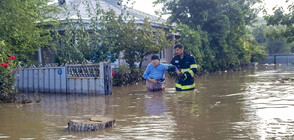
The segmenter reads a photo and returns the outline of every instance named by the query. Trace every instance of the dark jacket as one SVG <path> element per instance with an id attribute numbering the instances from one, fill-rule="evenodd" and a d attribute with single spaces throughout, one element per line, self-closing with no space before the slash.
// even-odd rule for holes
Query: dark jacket
<path id="1" fill-rule="evenodd" d="M 181 91 L 187 90 L 191 90 L 195 88 L 194 77 L 197 71 L 197 66 L 195 60 L 195 58 L 189 54 L 185 53 L 183 59 L 180 58 L 180 56 L 176 56 L 172 59 L 171 64 L 175 66 L 180 70 L 182 74 L 185 74 L 185 79 L 177 80 L 176 85 L 176 90 Z"/>

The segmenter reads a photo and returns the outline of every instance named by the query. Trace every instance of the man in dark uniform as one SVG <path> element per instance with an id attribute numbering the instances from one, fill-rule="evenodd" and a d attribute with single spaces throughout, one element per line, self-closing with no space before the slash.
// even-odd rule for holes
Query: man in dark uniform
<path id="1" fill-rule="evenodd" d="M 197 70 L 197 66 L 195 62 L 195 58 L 189 54 L 188 54 L 184 52 L 184 48 L 182 44 L 179 43 L 174 46 L 174 51 L 175 49 L 176 56 L 172 59 L 171 64 L 175 66 L 180 70 L 181 74 L 179 74 L 178 79 L 176 83 L 176 90 L 178 91 L 193 90 L 195 87 L 194 78 L 194 74 L 196 74 Z"/>

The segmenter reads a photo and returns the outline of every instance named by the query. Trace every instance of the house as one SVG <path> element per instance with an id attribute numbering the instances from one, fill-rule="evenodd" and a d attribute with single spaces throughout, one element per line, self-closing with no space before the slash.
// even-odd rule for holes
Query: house
<path id="1" fill-rule="evenodd" d="M 66 16 L 67 17 L 72 20 L 77 22 L 79 17 L 76 12 L 76 11 L 80 11 L 80 17 L 82 18 L 82 22 L 86 25 L 90 23 L 89 13 L 95 13 L 96 9 L 96 5 L 99 4 L 102 9 L 106 11 L 110 9 L 114 10 L 117 15 L 118 15 L 125 11 L 129 13 L 131 16 L 135 17 L 135 23 L 138 24 L 143 24 L 143 19 L 147 18 L 152 22 L 152 26 L 156 28 L 161 28 L 161 23 L 167 22 L 163 19 L 159 19 L 158 17 L 142 12 L 138 10 L 129 8 L 122 6 L 122 1 L 120 0 L 56 0 L 53 2 L 51 2 L 51 4 L 61 6 L 59 7 L 64 7 L 68 10 L 66 11 L 64 10 L 59 14 L 55 16 L 60 20 L 62 24 L 67 24 Z M 174 55 L 172 45 L 171 47 L 164 50 L 161 50 L 159 54 L 161 59 L 162 64 L 163 63 L 169 63 Z M 124 63 L 125 63 L 122 53 L 119 58 L 113 63 L 113 67 L 116 68 Z M 144 61 L 142 66 L 147 66 L 148 63 L 150 63 L 150 55 L 145 62 Z M 173 35 L 172 34 L 169 38 L 174 39 L 179 36 Z M 57 31 L 62 32 L 65 30 L 61 28 Z"/>

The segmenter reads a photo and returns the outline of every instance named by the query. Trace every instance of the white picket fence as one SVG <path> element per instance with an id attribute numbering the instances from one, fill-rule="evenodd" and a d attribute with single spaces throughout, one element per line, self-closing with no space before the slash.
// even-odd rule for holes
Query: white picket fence
<path id="1" fill-rule="evenodd" d="M 101 62 L 102 63 L 90 64 L 68 64 L 64 66 L 54 67 L 36 67 L 24 68 L 20 67 L 16 73 L 16 87 L 19 91 L 32 92 L 65 93 L 93 94 L 99 94 L 103 95 L 112 94 L 112 76 L 111 63 Z"/>

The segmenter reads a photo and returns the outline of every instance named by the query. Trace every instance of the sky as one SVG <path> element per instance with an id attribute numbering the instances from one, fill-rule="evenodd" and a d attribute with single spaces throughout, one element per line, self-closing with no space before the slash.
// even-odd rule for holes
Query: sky
<path id="1" fill-rule="evenodd" d="M 290 0 L 288 1 L 290 2 L 286 3 L 286 0 L 264 0 L 264 3 L 263 4 L 265 8 L 268 12 L 268 14 L 273 14 L 273 12 L 272 8 L 276 7 L 276 6 L 280 7 L 284 7 L 282 8 L 287 12 L 288 12 L 287 8 L 291 3 L 291 1 L 292 1 L 293 4 L 294 1 L 292 0 Z M 259 16 L 262 16 L 262 13 L 259 13 Z"/>
<path id="2" fill-rule="evenodd" d="M 152 2 L 156 0 L 131 0 L 131 2 L 133 2 L 135 1 L 133 8 L 141 11 L 152 15 L 156 15 L 154 11 L 161 9 L 162 5 L 161 6 L 153 7 L 153 6 Z M 272 8 L 278 5 L 284 7 L 284 9 L 287 9 L 287 7 L 290 3 L 292 1 L 292 4 L 294 1 L 292 0 L 288 0 L 290 1 L 287 3 L 286 4 L 286 0 L 264 0 L 264 3 L 260 5 L 263 6 L 267 9 L 269 15 L 273 13 Z M 261 13 L 263 12 L 259 13 L 259 17 L 260 16 L 264 15 Z M 166 16 L 162 17 L 166 19 L 168 17 Z M 259 5 L 260 6 L 255 6 L 257 7 L 261 6 Z"/>
<path id="3" fill-rule="evenodd" d="M 133 8 L 141 11 L 152 15 L 156 15 L 155 12 L 157 10 L 161 10 L 162 4 L 160 5 L 155 6 L 157 7 L 153 7 L 153 2 L 156 0 L 130 0 L 130 3 L 134 2 L 133 7 Z M 166 19 L 167 19 L 167 16 L 162 17 Z M 127 0 L 123 0 L 125 1 Z"/>

